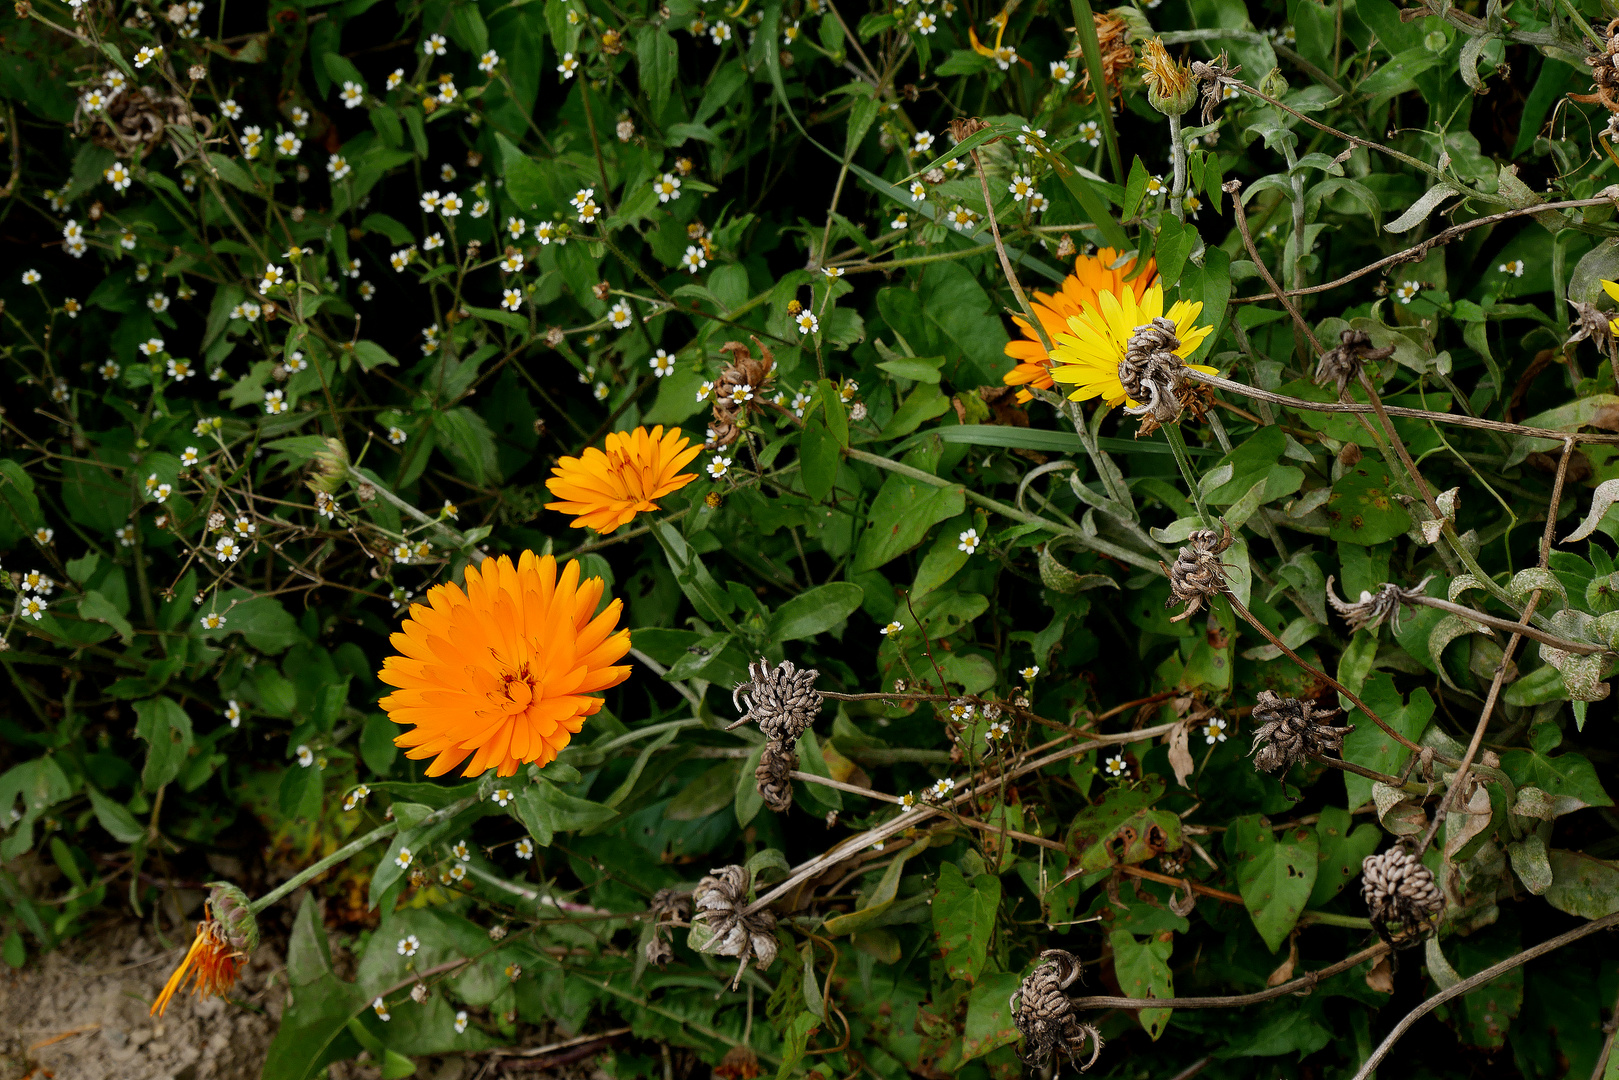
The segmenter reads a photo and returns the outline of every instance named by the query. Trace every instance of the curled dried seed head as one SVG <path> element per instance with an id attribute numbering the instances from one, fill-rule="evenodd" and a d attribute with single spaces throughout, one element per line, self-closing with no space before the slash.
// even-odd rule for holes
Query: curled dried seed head
<path id="1" fill-rule="evenodd" d="M 1395 631 L 1399 630 L 1399 616 L 1402 605 L 1412 603 L 1414 598 L 1425 596 L 1424 590 L 1433 575 L 1426 576 L 1414 588 L 1404 589 L 1391 583 L 1382 584 L 1375 592 L 1363 590 L 1356 602 L 1348 602 L 1338 597 L 1333 587 L 1335 578 L 1329 575 L 1326 584 L 1326 597 L 1329 604 L 1349 625 L 1352 633 L 1366 627 L 1375 631 L 1392 616 Z"/>
<path id="2" fill-rule="evenodd" d="M 1202 102 L 1201 118 L 1204 125 L 1214 124 L 1214 110 L 1223 98 L 1225 87 L 1236 85 L 1242 69 L 1241 65 L 1230 66 L 1226 54 L 1223 50 L 1211 62 L 1193 61 L 1190 66 L 1192 77 L 1201 86 Z"/>
<path id="3" fill-rule="evenodd" d="M 692 895 L 695 911 L 692 922 L 705 924 L 709 936 L 697 946 L 700 951 L 713 955 L 738 957 L 739 963 L 732 985 L 734 989 L 748 960 L 752 959 L 757 970 L 766 970 L 776 958 L 779 949 L 774 934 L 776 921 L 774 915 L 765 910 L 745 914 L 750 875 L 742 866 L 733 865 L 715 870 L 701 880 Z"/>
<path id="4" fill-rule="evenodd" d="M 655 915 L 659 921 L 670 920 L 684 920 L 691 910 L 691 894 L 670 888 L 657 890 L 649 902 L 649 911 Z"/>
<path id="5" fill-rule="evenodd" d="M 959 143 L 990 125 L 977 118 L 959 117 L 949 121 L 948 131 L 953 143 Z"/>
<path id="6" fill-rule="evenodd" d="M 1365 362 L 1379 362 L 1393 355 L 1394 345 L 1374 349 L 1370 336 L 1364 331 L 1355 329 L 1346 329 L 1341 332 L 1339 345 L 1323 354 L 1319 360 L 1314 380 L 1317 385 L 1324 385 L 1329 382 L 1335 383 L 1339 396 L 1343 395 L 1349 383 L 1356 381 Z"/>
<path id="7" fill-rule="evenodd" d="M 1095 1063 L 1102 1047 L 1101 1033 L 1093 1026 L 1081 1021 L 1065 991 L 1079 978 L 1081 969 L 1079 959 L 1063 950 L 1047 950 L 1041 954 L 1043 962 L 1027 976 L 1012 997 L 1015 1022 L 1024 1041 L 1024 1062 L 1040 1067 L 1058 1055 L 1064 1055 L 1084 1072 Z M 1087 1041 L 1091 1048 L 1090 1059 L 1080 1064 Z"/>
<path id="8" fill-rule="evenodd" d="M 1573 331 L 1567 340 L 1568 345 L 1590 338 L 1604 353 L 1611 350 L 1614 338 L 1610 316 L 1600 310 L 1593 304 L 1568 300 L 1575 311 L 1573 323 Z M 1610 129 L 1619 119 L 1619 112 L 1610 121 Z"/>
<path id="9" fill-rule="evenodd" d="M 1352 725 L 1336 727 L 1326 723 L 1340 710 L 1318 709 L 1314 703 L 1292 698 L 1281 698 L 1270 690 L 1260 691 L 1252 713 L 1256 728 L 1251 752 L 1258 770 L 1268 773 L 1284 771 L 1295 763 L 1329 752 L 1341 753 L 1344 736 L 1354 730 Z"/>
<path id="10" fill-rule="evenodd" d="M 1187 608 L 1170 621 L 1182 621 L 1201 609 L 1205 601 L 1225 591 L 1225 569 L 1219 558 L 1235 542 L 1229 527 L 1222 521 L 1220 534 L 1211 529 L 1196 530 L 1189 535 L 1187 545 L 1181 548 L 1173 566 L 1161 565 L 1171 581 L 1171 595 L 1165 607 L 1172 607 L 1178 603 L 1185 603 Z"/>
<path id="11" fill-rule="evenodd" d="M 1428 868 L 1424 866 L 1410 847 L 1399 845 L 1379 854 L 1368 856 L 1363 862 L 1362 896 L 1368 906 L 1371 922 L 1381 937 L 1401 947 L 1416 943 L 1429 933 L 1446 906 L 1445 897 Z"/>
<path id="12" fill-rule="evenodd" d="M 772 668 L 762 659 L 749 665 L 749 679 L 733 689 L 733 705 L 740 709 L 745 705 L 746 709 L 740 719 L 728 727 L 735 728 L 751 720 L 756 722 L 768 740 L 794 744 L 810 726 L 822 707 L 822 698 L 813 686 L 819 674 L 815 669 L 799 670 L 788 660 Z"/>
<path id="13" fill-rule="evenodd" d="M 672 946 L 661 934 L 656 934 L 646 942 L 643 952 L 647 962 L 660 968 L 665 967 L 674 957 Z"/>
<path id="14" fill-rule="evenodd" d="M 1181 344 L 1173 320 L 1159 316 L 1149 323 L 1135 328 L 1117 372 L 1125 393 L 1138 404 L 1126 407 L 1127 414 L 1148 417 L 1152 427 L 1177 420 L 1183 411 L 1186 386 L 1183 374 L 1186 365 L 1176 353 Z"/>
<path id="15" fill-rule="evenodd" d="M 792 807 L 793 798 L 791 772 L 797 769 L 799 762 L 796 750 L 793 746 L 774 741 L 766 743 L 758 766 L 755 772 L 757 790 L 773 813 L 784 813 Z"/>

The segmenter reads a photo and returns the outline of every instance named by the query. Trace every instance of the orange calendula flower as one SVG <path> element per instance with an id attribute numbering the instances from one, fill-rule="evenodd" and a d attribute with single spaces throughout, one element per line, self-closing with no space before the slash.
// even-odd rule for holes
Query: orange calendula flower
<path id="1" fill-rule="evenodd" d="M 379 702 L 393 722 L 414 727 L 393 740 L 413 759 L 433 758 L 426 774 L 440 776 L 470 758 L 463 775 L 475 777 L 494 767 L 500 776 L 514 775 L 521 763 L 549 764 L 603 703 L 593 694 L 624 682 L 631 668 L 614 664 L 630 650 L 630 631 L 615 630 L 623 604 L 616 598 L 597 614 L 605 586 L 599 576 L 581 582 L 579 563 L 571 560 L 559 575 L 555 558 L 524 551 L 515 565 L 506 555 L 465 570 L 465 591 L 451 583 L 430 588 L 424 604 L 415 604 L 391 642 L 401 655 L 388 657 L 377 677 L 397 690 Z"/>
<path id="2" fill-rule="evenodd" d="M 661 424 L 649 432 L 642 426 L 629 433 L 608 433 L 605 451 L 588 447 L 581 457 L 562 457 L 546 485 L 558 501 L 548 503 L 546 508 L 578 515 L 570 524 L 574 527 L 588 527 L 599 533 L 609 533 L 633 519 L 637 513 L 659 509 L 656 500 L 677 490 L 696 479 L 696 473 L 679 473 L 701 450 L 701 446 L 688 446 L 689 440 L 675 427 L 666 434 Z"/>
<path id="3" fill-rule="evenodd" d="M 1109 292 L 1117 296 L 1129 291 L 1139 300 L 1157 280 L 1155 260 L 1149 258 L 1139 275 L 1135 258 L 1121 260 L 1122 253 L 1112 248 L 1101 248 L 1096 255 L 1081 255 L 1076 258 L 1074 273 L 1066 277 L 1056 294 L 1034 291 L 1031 306 L 1053 344 L 1068 329 L 1067 319 L 1080 315 L 1086 305 L 1095 306 L 1100 292 Z M 1024 337 L 1005 345 L 1005 354 L 1018 361 L 1017 366 L 1003 376 L 1003 383 L 1014 386 L 1033 385 L 1042 389 L 1051 389 L 1054 385 L 1051 373 L 1052 360 L 1040 343 L 1039 336 L 1023 317 L 1014 316 L 1013 320 Z M 1033 394 L 1020 389 L 1015 396 L 1021 404 L 1032 400 Z"/>
<path id="4" fill-rule="evenodd" d="M 177 969 L 173 972 L 151 1007 L 150 1014 L 162 1016 L 174 995 L 190 980 L 194 994 L 225 996 L 236 982 L 249 955 L 258 944 L 259 936 L 248 898 L 236 887 L 223 882 L 215 882 L 205 905 L 205 919 L 198 924 L 193 942 Z"/>

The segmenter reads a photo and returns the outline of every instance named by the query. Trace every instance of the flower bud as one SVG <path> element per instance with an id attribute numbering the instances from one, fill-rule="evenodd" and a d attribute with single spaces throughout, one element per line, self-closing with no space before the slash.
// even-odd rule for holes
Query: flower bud
<path id="1" fill-rule="evenodd" d="M 1189 69 L 1170 57 L 1160 38 L 1153 38 L 1144 45 L 1139 65 L 1148 89 L 1148 100 L 1154 109 L 1167 116 L 1178 116 L 1189 110 L 1195 101 L 1197 88 Z"/>
<path id="2" fill-rule="evenodd" d="M 260 942 L 259 928 L 251 909 L 251 901 L 241 889 L 228 882 L 218 881 L 210 883 L 208 903 L 214 919 L 220 924 L 230 945 L 240 953 L 251 953 Z"/>

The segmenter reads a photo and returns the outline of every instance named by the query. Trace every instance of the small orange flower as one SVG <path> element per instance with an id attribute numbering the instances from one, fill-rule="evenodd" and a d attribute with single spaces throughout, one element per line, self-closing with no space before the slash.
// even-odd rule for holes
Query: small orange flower
<path id="1" fill-rule="evenodd" d="M 397 690 L 379 703 L 395 723 L 415 726 L 393 740 L 413 759 L 434 758 L 426 774 L 440 776 L 472 756 L 463 775 L 475 777 L 494 767 L 500 776 L 514 775 L 521 763 L 549 764 L 603 703 L 591 694 L 623 683 L 631 667 L 613 665 L 630 650 L 630 631 L 615 630 L 623 605 L 617 598 L 596 614 L 606 586 L 599 576 L 581 582 L 579 563 L 571 560 L 558 576 L 556 559 L 524 551 L 516 565 L 505 555 L 465 571 L 465 591 L 451 583 L 430 588 L 424 604 L 415 604 L 391 642 L 401 655 L 388 657 L 377 677 Z"/>
<path id="2" fill-rule="evenodd" d="M 225 997 L 237 981 L 250 953 L 258 941 L 258 930 L 250 912 L 248 899 L 238 889 L 225 883 L 215 883 L 209 899 L 205 904 L 205 919 L 198 924 L 195 937 L 187 953 L 150 1008 L 150 1015 L 163 1015 L 172 998 L 190 979 L 194 994 Z M 224 916 L 226 921 L 222 922 L 214 917 L 216 912 Z"/>
<path id="3" fill-rule="evenodd" d="M 1133 258 L 1120 263 L 1122 253 L 1110 248 L 1102 248 L 1093 256 L 1082 255 L 1076 258 L 1074 273 L 1066 277 L 1056 295 L 1035 291 L 1031 305 L 1052 343 L 1068 330 L 1067 319 L 1080 314 L 1085 305 L 1096 305 L 1099 293 L 1106 291 L 1118 296 L 1126 290 L 1133 291 L 1138 301 L 1157 278 L 1155 260 L 1149 258 L 1143 271 L 1135 277 L 1136 262 Z M 1040 343 L 1038 335 L 1023 317 L 1014 316 L 1013 320 L 1024 337 L 1005 345 L 1005 354 L 1018 361 L 1017 366 L 1002 377 L 1005 385 L 1020 386 L 1031 384 L 1045 390 L 1054 386 L 1051 374 L 1052 360 Z M 1033 399 L 1033 394 L 1020 389 L 1015 397 L 1023 404 Z"/>
<path id="4" fill-rule="evenodd" d="M 637 513 L 659 509 L 655 499 L 670 494 L 696 479 L 696 474 L 678 473 L 701 451 L 701 446 L 688 446 L 689 440 L 675 427 L 666 434 L 660 424 L 649 432 L 642 426 L 629 433 L 608 433 L 605 451 L 588 447 L 581 457 L 562 457 L 546 485 L 558 501 L 547 504 L 546 508 L 576 515 L 571 527 L 588 527 L 604 535 L 632 520 Z"/>

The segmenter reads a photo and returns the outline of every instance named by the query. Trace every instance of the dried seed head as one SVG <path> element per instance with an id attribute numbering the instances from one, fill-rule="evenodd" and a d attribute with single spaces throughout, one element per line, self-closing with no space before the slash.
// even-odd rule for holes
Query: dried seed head
<path id="1" fill-rule="evenodd" d="M 990 125 L 977 118 L 958 117 L 949 122 L 948 131 L 953 143 L 958 144 Z"/>
<path id="2" fill-rule="evenodd" d="M 822 698 L 813 686 L 819 674 L 815 669 L 798 670 L 790 661 L 784 661 L 772 669 L 764 659 L 749 665 L 749 680 L 738 684 L 733 691 L 733 705 L 740 710 L 745 703 L 747 711 L 726 730 L 740 726 L 750 720 L 755 721 L 768 740 L 794 744 L 809 727 L 822 708 Z"/>
<path id="3" fill-rule="evenodd" d="M 560 327 L 552 326 L 547 329 L 545 337 L 546 344 L 554 349 L 560 348 L 565 340 L 565 333 Z"/>
<path id="4" fill-rule="evenodd" d="M 773 812 L 783 813 L 791 809 L 793 798 L 791 772 L 797 769 L 800 760 L 793 746 L 776 741 L 766 742 L 759 764 L 755 770 L 756 786 L 765 803 Z"/>
<path id="5" fill-rule="evenodd" d="M 1025 1044 L 1023 1058 L 1026 1063 L 1039 1067 L 1061 1054 L 1085 1072 L 1095 1063 L 1103 1044 L 1098 1028 L 1081 1021 L 1065 991 L 1079 978 L 1081 971 L 1079 959 L 1063 950 L 1047 950 L 1041 954 L 1043 962 L 1025 978 L 1010 1000 L 1015 1009 L 1015 1022 Z M 1090 1058 L 1081 1065 L 1080 1060 L 1087 1040 L 1091 1046 Z"/>
<path id="6" fill-rule="evenodd" d="M 1611 352 L 1614 338 L 1610 316 L 1600 310 L 1593 304 L 1570 300 L 1568 301 L 1575 310 L 1573 331 L 1567 340 L 1567 344 L 1573 344 L 1589 338 L 1604 352 Z M 1610 119 L 1610 128 L 1619 120 L 1619 112 Z"/>
<path id="7" fill-rule="evenodd" d="M 418 981 L 412 987 L 410 996 L 413 1001 L 419 1004 L 425 1002 L 429 996 L 429 987 L 423 982 Z"/>
<path id="8" fill-rule="evenodd" d="M 1370 337 L 1364 330 L 1346 329 L 1341 332 L 1339 345 L 1323 354 L 1319 360 L 1314 380 L 1318 386 L 1333 382 L 1341 399 L 1349 383 L 1357 380 L 1363 364 L 1368 361 L 1379 362 L 1393 355 L 1395 348 L 1391 345 L 1380 349 L 1374 348 Z"/>
<path id="9" fill-rule="evenodd" d="M 698 941 L 695 932 L 692 943 L 699 951 L 713 955 L 738 957 L 739 964 L 731 985 L 734 990 L 750 957 L 759 971 L 767 970 L 776 957 L 779 948 L 774 935 L 776 921 L 774 915 L 765 910 L 745 914 L 750 875 L 742 866 L 733 865 L 714 870 L 700 881 L 692 895 L 696 911 L 691 922 L 704 924 L 707 939 Z"/>
<path id="10" fill-rule="evenodd" d="M 1160 425 L 1178 420 L 1182 412 L 1190 407 L 1199 416 L 1203 410 L 1198 398 L 1199 388 L 1185 379 L 1185 363 L 1175 352 L 1181 347 L 1174 321 L 1160 316 L 1149 323 L 1135 328 L 1117 372 L 1124 390 L 1137 404 L 1125 408 L 1127 414 L 1145 417 L 1141 427 L 1142 434 L 1149 434 Z"/>
<path id="11" fill-rule="evenodd" d="M 691 910 L 691 894 L 670 888 L 657 890 L 649 902 L 649 911 L 655 915 L 659 921 L 684 920 Z"/>
<path id="12" fill-rule="evenodd" d="M 1282 698 L 1271 691 L 1260 691 L 1252 713 L 1256 728 L 1251 750 L 1257 770 L 1271 774 L 1285 770 L 1294 764 L 1314 756 L 1322 756 L 1328 751 L 1341 754 L 1344 736 L 1354 730 L 1353 725 L 1336 727 L 1326 723 L 1340 710 L 1334 709 L 1318 709 L 1314 703 L 1292 698 Z"/>
<path id="13" fill-rule="evenodd" d="M 489 929 L 488 934 L 489 939 L 497 942 L 504 939 L 507 935 L 508 931 L 505 925 L 501 924 L 497 924 Z"/>
<path id="14" fill-rule="evenodd" d="M 1188 538 L 1188 545 L 1181 547 L 1173 567 L 1159 563 L 1170 579 L 1171 595 L 1165 608 L 1181 603 L 1187 604 L 1185 610 L 1170 619 L 1177 622 L 1188 618 L 1202 608 L 1205 601 L 1226 591 L 1225 569 L 1219 558 L 1235 542 L 1229 527 L 1222 521 L 1220 534 L 1211 529 L 1195 530 Z"/>
<path id="15" fill-rule="evenodd" d="M 1362 892 L 1373 925 L 1381 937 L 1400 947 L 1413 945 L 1429 933 L 1446 905 L 1445 897 L 1429 870 L 1422 864 L 1413 850 L 1403 844 L 1364 858 Z"/>
<path id="16" fill-rule="evenodd" d="M 1202 100 L 1201 120 L 1204 125 L 1214 124 L 1214 110 L 1223 98 L 1225 86 L 1236 86 L 1242 69 L 1241 65 L 1229 66 L 1226 52 L 1222 50 L 1219 55 L 1209 62 L 1193 61 L 1190 67 L 1192 77 L 1201 86 Z"/>
<path id="17" fill-rule="evenodd" d="M 1066 260 L 1075 256 L 1077 249 L 1070 234 L 1064 232 L 1059 241 L 1056 256 L 1062 260 Z"/>
<path id="18" fill-rule="evenodd" d="M 1433 575 L 1426 576 L 1413 588 L 1403 589 L 1391 583 L 1380 585 L 1375 593 L 1363 590 L 1356 602 L 1351 603 L 1338 597 L 1333 587 L 1335 578 L 1329 574 L 1326 584 L 1326 597 L 1329 604 L 1349 624 L 1352 633 L 1366 627 L 1375 632 L 1392 615 L 1394 629 L 1398 632 L 1400 611 L 1403 605 L 1413 603 L 1413 598 L 1425 596 L 1424 590 Z"/>
<path id="19" fill-rule="evenodd" d="M 674 957 L 672 945 L 659 934 L 655 934 L 644 946 L 644 954 L 647 962 L 660 968 L 665 967 Z"/>

